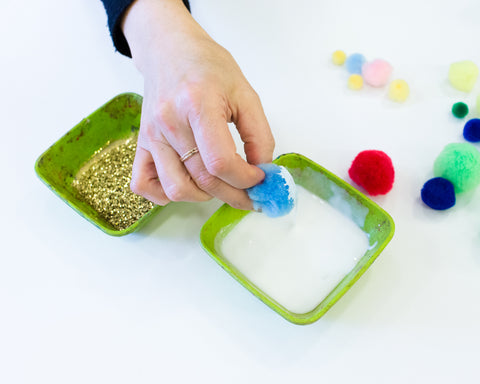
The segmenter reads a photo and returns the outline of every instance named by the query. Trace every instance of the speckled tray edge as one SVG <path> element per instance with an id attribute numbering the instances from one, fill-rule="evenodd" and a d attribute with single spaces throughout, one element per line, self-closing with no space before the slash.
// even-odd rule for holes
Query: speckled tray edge
<path id="1" fill-rule="evenodd" d="M 39 157 L 35 163 L 35 171 L 40 180 L 45 184 L 59 197 L 79 214 L 107 234 L 114 236 L 124 236 L 139 229 L 164 207 L 156 206 L 149 211 L 129 227 L 121 230 L 116 229 L 82 201 L 71 189 L 71 183 L 76 172 L 82 165 L 88 161 L 95 152 L 111 141 L 122 139 L 138 134 L 141 113 L 142 97 L 134 93 L 123 93 L 114 97 L 81 121 L 71 129 L 44 152 Z"/>

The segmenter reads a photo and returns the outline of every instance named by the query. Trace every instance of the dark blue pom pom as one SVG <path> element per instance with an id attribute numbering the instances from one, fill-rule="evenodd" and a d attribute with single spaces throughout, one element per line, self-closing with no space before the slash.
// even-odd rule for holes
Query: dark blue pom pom
<path id="1" fill-rule="evenodd" d="M 480 140 L 480 119 L 476 118 L 470 120 L 465 124 L 463 134 L 465 139 L 470 142 L 479 142 Z"/>
<path id="2" fill-rule="evenodd" d="M 440 177 L 436 177 L 427 181 L 424 185 L 421 191 L 421 197 L 424 203 L 431 208 L 437 210 L 445 210 L 450 208 L 454 206 L 456 201 L 454 187 L 452 183 L 448 180 L 444 178 Z"/>

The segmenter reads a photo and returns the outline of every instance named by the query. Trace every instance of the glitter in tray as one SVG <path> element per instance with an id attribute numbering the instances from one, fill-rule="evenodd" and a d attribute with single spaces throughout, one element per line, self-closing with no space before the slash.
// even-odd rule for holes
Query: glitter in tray
<path id="1" fill-rule="evenodd" d="M 99 150 L 80 170 L 77 174 L 73 184 L 85 202 L 93 207 L 98 213 L 118 230 L 123 230 L 133 224 L 154 207 L 153 203 L 140 196 L 133 193 L 130 189 L 132 167 L 136 149 L 136 137 L 117 141 Z"/>

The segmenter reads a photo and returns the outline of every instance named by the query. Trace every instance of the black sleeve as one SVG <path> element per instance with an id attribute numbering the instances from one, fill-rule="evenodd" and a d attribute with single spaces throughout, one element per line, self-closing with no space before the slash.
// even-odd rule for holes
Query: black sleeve
<path id="1" fill-rule="evenodd" d="M 127 41 L 121 29 L 121 22 L 123 15 L 127 9 L 133 2 L 135 0 L 100 0 L 103 2 L 108 18 L 108 24 L 111 35 L 115 48 L 121 53 L 131 58 L 131 52 Z M 186 7 L 190 11 L 189 0 L 182 0 Z"/>

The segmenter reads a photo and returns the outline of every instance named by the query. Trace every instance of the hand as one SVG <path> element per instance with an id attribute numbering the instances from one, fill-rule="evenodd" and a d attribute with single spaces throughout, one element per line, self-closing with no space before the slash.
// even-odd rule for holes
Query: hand
<path id="1" fill-rule="evenodd" d="M 195 22 L 180 0 L 137 0 L 128 10 L 124 19 L 123 29 L 131 50 L 134 62 L 144 77 L 144 100 L 136 155 L 133 167 L 131 187 L 133 191 L 160 205 L 166 204 L 170 201 L 205 201 L 214 196 L 236 208 L 253 209 L 244 189 L 262 182 L 265 173 L 253 164 L 272 162 L 274 140 L 258 96 L 245 78 L 232 56 L 209 37 L 207 33 Z M 234 122 L 244 144 L 246 162 L 236 151 L 236 147 L 228 127 L 229 122 Z M 180 157 L 196 146 L 200 150 L 182 163 Z"/>

